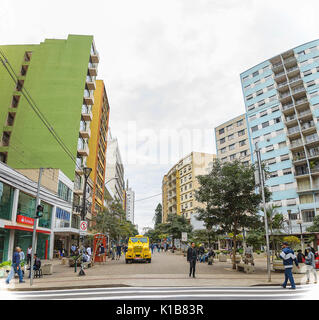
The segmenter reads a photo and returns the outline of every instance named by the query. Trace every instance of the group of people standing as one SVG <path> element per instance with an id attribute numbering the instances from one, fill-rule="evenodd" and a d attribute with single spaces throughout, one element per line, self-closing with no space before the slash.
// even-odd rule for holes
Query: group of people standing
<path id="1" fill-rule="evenodd" d="M 119 260 L 123 252 L 124 256 L 125 255 L 127 251 L 128 248 L 126 244 L 125 245 L 121 245 L 120 243 L 115 244 L 117 245 L 113 244 L 110 250 L 110 253 L 112 257 L 112 260 Z"/>
<path id="2" fill-rule="evenodd" d="M 12 278 L 14 277 L 15 273 L 17 273 L 19 277 L 19 283 L 24 283 L 25 281 L 23 280 L 24 276 L 24 272 L 21 268 L 21 264 L 26 261 L 25 260 L 25 255 L 21 247 L 17 246 L 13 254 L 12 260 L 11 269 L 8 276 L 6 280 L 6 284 L 9 284 Z M 32 250 L 32 246 L 30 245 L 27 249 L 27 259 L 26 263 L 28 266 L 27 270 L 30 270 L 29 275 L 29 279 L 31 276 L 31 268 Z M 33 270 L 35 271 L 40 269 L 41 267 L 41 261 L 38 257 L 36 253 L 34 253 L 34 257 Z"/>

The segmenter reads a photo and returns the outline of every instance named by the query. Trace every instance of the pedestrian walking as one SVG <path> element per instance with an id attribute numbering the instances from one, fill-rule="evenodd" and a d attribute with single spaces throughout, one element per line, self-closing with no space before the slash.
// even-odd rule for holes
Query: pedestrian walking
<path id="1" fill-rule="evenodd" d="M 195 247 L 195 243 L 193 242 L 191 243 L 191 247 L 188 248 L 187 255 L 187 260 L 190 264 L 189 278 L 192 274 L 194 279 L 195 277 L 195 273 L 197 257 L 197 251 Z"/>
<path id="2" fill-rule="evenodd" d="M 37 254 L 34 254 L 34 262 L 33 269 L 34 271 L 39 270 L 40 270 L 41 266 L 41 261 L 38 257 Z M 31 277 L 31 269 L 30 267 L 29 278 Z"/>
<path id="3" fill-rule="evenodd" d="M 14 254 L 13 252 L 12 265 L 11 270 L 6 280 L 6 284 L 10 284 L 9 283 L 16 272 L 17 274 L 18 272 L 19 279 L 19 283 L 24 283 L 22 272 L 20 266 L 20 254 L 21 248 L 20 247 L 16 247 L 15 250 Z"/>
<path id="4" fill-rule="evenodd" d="M 285 269 L 285 280 L 281 287 L 285 288 L 289 279 L 291 285 L 291 289 L 296 289 L 296 287 L 292 273 L 293 263 L 295 263 L 298 269 L 300 268 L 298 264 L 298 262 L 293 250 L 289 247 L 287 242 L 283 242 L 282 247 L 282 251 L 279 257 L 283 260 L 283 264 Z"/>
<path id="5" fill-rule="evenodd" d="M 205 252 L 205 249 L 203 244 L 202 243 L 199 249 L 199 260 L 201 264 L 203 260 L 203 256 Z"/>
<path id="6" fill-rule="evenodd" d="M 89 262 L 91 260 L 92 252 L 91 248 L 89 245 L 86 249 L 87 254 L 89 258 Z"/>
<path id="7" fill-rule="evenodd" d="M 154 244 L 152 242 L 151 247 L 151 251 L 153 255 L 154 252 Z"/>
<path id="8" fill-rule="evenodd" d="M 32 250 L 32 245 L 28 245 L 30 246 L 27 248 L 27 265 L 30 265 L 31 264 Z"/>
<path id="9" fill-rule="evenodd" d="M 160 244 L 158 242 L 157 246 L 157 250 L 159 254 L 161 247 L 160 249 Z"/>
<path id="10" fill-rule="evenodd" d="M 301 252 L 303 251 L 299 249 L 297 252 L 297 259 L 298 263 L 304 263 L 305 261 L 305 255 Z"/>
<path id="11" fill-rule="evenodd" d="M 116 259 L 119 260 L 121 256 L 121 252 L 122 248 L 120 244 L 118 244 L 116 248 L 116 255 L 117 255 Z"/>
<path id="12" fill-rule="evenodd" d="M 315 257 L 310 247 L 306 248 L 306 250 L 307 254 L 305 258 L 306 270 L 307 278 L 307 282 L 305 283 L 309 284 L 310 282 L 310 272 L 313 273 L 315 280 L 314 282 L 316 285 L 317 281 L 317 275 L 315 263 Z"/>

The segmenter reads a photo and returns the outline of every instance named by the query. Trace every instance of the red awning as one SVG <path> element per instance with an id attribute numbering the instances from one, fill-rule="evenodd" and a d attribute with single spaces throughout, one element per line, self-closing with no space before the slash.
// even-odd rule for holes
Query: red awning
<path id="1" fill-rule="evenodd" d="M 8 229 L 12 229 L 26 231 L 33 232 L 33 229 L 19 226 L 7 225 L 5 225 L 4 228 Z M 51 234 L 51 232 L 50 231 L 46 231 L 37 229 L 36 232 L 40 233 Z"/>

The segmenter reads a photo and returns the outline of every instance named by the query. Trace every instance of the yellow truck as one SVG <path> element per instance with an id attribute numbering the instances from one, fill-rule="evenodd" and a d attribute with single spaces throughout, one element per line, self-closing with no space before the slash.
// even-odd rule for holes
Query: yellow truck
<path id="1" fill-rule="evenodd" d="M 128 243 L 128 248 L 126 253 L 125 258 L 126 263 L 131 263 L 134 261 L 141 261 L 151 263 L 151 251 L 149 245 L 149 238 L 141 235 L 137 235 L 134 237 L 130 237 Z"/>

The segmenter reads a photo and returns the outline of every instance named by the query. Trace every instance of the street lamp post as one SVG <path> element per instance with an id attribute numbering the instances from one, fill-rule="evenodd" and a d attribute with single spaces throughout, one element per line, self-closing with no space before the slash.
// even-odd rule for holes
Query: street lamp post
<path id="1" fill-rule="evenodd" d="M 267 264 L 268 282 L 271 282 L 270 258 L 270 250 L 269 239 L 268 224 L 268 220 L 266 210 L 265 194 L 264 189 L 264 173 L 262 169 L 261 163 L 261 159 L 260 150 L 258 146 L 258 144 L 256 141 L 255 147 L 258 164 L 258 168 L 260 187 L 262 195 L 262 200 L 263 204 L 264 214 L 265 232 L 266 236 L 267 256 Z"/>
<path id="2" fill-rule="evenodd" d="M 300 228 L 300 233 L 301 233 L 300 237 L 301 243 L 301 248 L 303 252 L 304 250 L 303 236 L 302 233 L 302 220 L 301 215 L 299 210 L 298 216 L 299 220 L 297 220 L 297 224 L 299 224 Z"/>
<path id="3" fill-rule="evenodd" d="M 81 218 L 82 221 L 85 221 L 86 211 L 86 194 L 87 182 L 90 174 L 92 170 L 92 168 L 85 167 L 83 168 L 84 176 L 84 186 L 82 203 Z M 80 249 L 81 257 L 81 268 L 79 273 L 79 277 L 80 276 L 86 275 L 85 274 L 83 267 L 83 261 L 82 261 L 84 250 L 84 236 L 82 235 L 80 236 L 81 242 L 81 251 Z"/>

